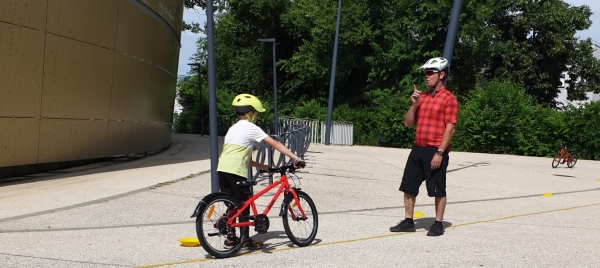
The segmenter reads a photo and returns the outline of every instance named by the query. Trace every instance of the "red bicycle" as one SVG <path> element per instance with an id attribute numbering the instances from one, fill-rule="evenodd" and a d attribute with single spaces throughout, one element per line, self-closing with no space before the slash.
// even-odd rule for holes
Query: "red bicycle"
<path id="1" fill-rule="evenodd" d="M 573 168 L 577 161 L 577 155 L 571 151 L 567 150 L 567 148 L 563 146 L 561 146 L 559 153 L 554 158 L 552 163 L 552 167 L 555 168 L 560 164 L 564 164 L 565 162 L 567 163 L 567 167 L 572 168 Z"/>
<path id="2" fill-rule="evenodd" d="M 267 215 L 275 202 L 283 192 L 284 197 L 279 214 L 282 218 L 286 236 L 296 245 L 302 247 L 310 245 L 316 236 L 318 227 L 318 216 L 315 204 L 309 196 L 298 188 L 292 187 L 288 180 L 288 173 L 294 173 L 296 168 L 292 164 L 273 169 L 280 173 L 281 177 L 276 181 L 252 196 L 242 204 L 230 195 L 220 192 L 209 194 L 200 201 L 191 217 L 196 217 L 196 230 L 199 241 L 203 248 L 211 255 L 218 258 L 224 258 L 231 257 L 239 251 L 243 242 L 249 239 L 247 232 L 242 232 L 242 228 L 255 227 L 255 231 L 261 234 L 266 233 L 269 228 L 270 222 Z M 262 213 L 258 213 L 255 202 L 258 198 L 278 186 L 280 186 Z M 255 185 L 255 179 L 241 182 L 239 186 Z M 247 218 L 242 216 L 242 212 L 249 207 L 251 208 L 251 215 Z M 304 168 L 304 161 L 297 165 Z M 239 239 L 236 234 L 240 234 Z"/>

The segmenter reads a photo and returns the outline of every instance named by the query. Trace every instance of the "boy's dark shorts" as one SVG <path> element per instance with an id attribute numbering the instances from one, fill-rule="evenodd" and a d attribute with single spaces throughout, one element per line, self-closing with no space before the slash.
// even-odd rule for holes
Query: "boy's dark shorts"
<path id="1" fill-rule="evenodd" d="M 242 202 L 246 201 L 252 194 L 250 187 L 237 185 L 236 186 L 237 182 L 246 180 L 248 179 L 234 174 L 232 174 L 218 171 L 219 184 L 221 192 L 227 193 L 231 195 L 236 199 Z"/>
<path id="2" fill-rule="evenodd" d="M 429 197 L 446 197 L 446 173 L 449 160 L 449 156 L 448 153 L 444 152 L 442 158 L 442 162 L 439 168 L 435 170 L 431 170 L 431 162 L 438 149 L 434 147 L 418 147 L 414 146 L 411 151 L 408 158 L 399 190 L 411 195 L 417 196 L 419 192 L 419 188 L 424 180 L 425 181 Z"/>

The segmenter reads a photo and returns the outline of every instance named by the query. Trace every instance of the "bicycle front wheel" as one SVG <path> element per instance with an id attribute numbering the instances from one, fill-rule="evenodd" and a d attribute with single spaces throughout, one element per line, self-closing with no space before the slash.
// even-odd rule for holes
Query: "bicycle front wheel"
<path id="1" fill-rule="evenodd" d="M 232 214 L 233 215 L 241 205 L 237 200 L 230 196 L 226 195 L 221 195 L 207 201 L 205 205 L 196 219 L 196 230 L 199 241 L 202 247 L 211 255 L 217 258 L 225 258 L 230 257 L 237 253 L 241 247 L 241 239 L 235 234 L 239 232 L 241 236 L 241 231 L 236 232 L 236 228 L 231 228 L 226 224 Z"/>
<path id="2" fill-rule="evenodd" d="M 553 168 L 556 168 L 559 164 L 561 159 L 560 155 L 556 155 L 553 160 L 552 165 Z"/>
<path id="3" fill-rule="evenodd" d="M 569 168 L 573 168 L 577 161 L 577 155 L 573 153 L 573 154 L 570 155 L 566 161 L 567 161 L 567 165 Z"/>
<path id="4" fill-rule="evenodd" d="M 302 247 L 310 245 L 316 236 L 318 228 L 318 216 L 316 206 L 310 197 L 304 192 L 295 190 L 299 200 L 299 204 L 292 198 L 287 205 L 287 213 L 283 217 L 283 224 L 286 233 L 291 242 L 298 246 Z M 306 217 L 303 217 L 300 208 L 305 212 Z"/>

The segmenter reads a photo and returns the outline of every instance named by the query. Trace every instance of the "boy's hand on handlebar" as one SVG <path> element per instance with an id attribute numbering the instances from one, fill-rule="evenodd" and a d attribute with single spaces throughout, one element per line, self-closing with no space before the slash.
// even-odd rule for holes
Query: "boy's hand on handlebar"
<path id="1" fill-rule="evenodd" d="M 302 159 L 299 158 L 295 160 L 293 164 L 294 168 L 303 168 L 307 165 L 306 164 Z"/>
<path id="2" fill-rule="evenodd" d="M 259 170 L 260 173 L 268 173 L 276 171 L 274 170 L 276 169 L 267 165 L 262 165 L 262 166 Z"/>
<path id="3" fill-rule="evenodd" d="M 277 170 L 277 168 L 273 167 L 267 167 L 267 169 L 260 169 L 259 172 L 262 173 L 267 173 L 276 172 Z"/>

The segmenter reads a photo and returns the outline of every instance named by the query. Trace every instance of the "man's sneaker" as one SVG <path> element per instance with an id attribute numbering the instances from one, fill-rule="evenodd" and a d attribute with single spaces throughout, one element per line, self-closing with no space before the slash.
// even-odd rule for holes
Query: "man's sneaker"
<path id="1" fill-rule="evenodd" d="M 248 239 L 242 243 L 242 247 L 244 247 L 250 249 L 258 249 L 262 248 L 263 244 L 262 242 L 259 242 L 252 239 Z"/>
<path id="2" fill-rule="evenodd" d="M 441 222 L 434 222 L 434 223 L 430 228 L 427 234 L 427 236 L 439 236 L 444 234 L 444 228 Z"/>
<path id="3" fill-rule="evenodd" d="M 396 226 L 390 227 L 390 231 L 393 232 L 414 232 L 416 231 L 414 222 L 410 222 L 410 224 L 407 220 L 403 220 L 398 224 Z"/>

